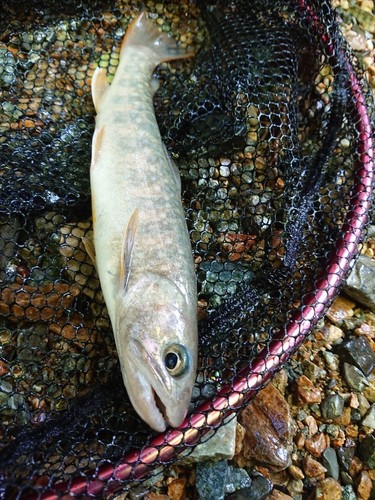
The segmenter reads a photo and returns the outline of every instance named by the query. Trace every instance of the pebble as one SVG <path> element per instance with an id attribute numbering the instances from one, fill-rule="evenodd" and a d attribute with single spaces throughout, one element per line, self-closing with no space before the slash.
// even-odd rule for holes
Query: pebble
<path id="1" fill-rule="evenodd" d="M 339 478 L 339 467 L 336 450 L 330 447 L 324 450 L 323 455 L 323 459 L 322 461 L 323 465 L 327 470 L 327 475 L 337 481 Z"/>
<path id="2" fill-rule="evenodd" d="M 362 426 L 367 427 L 370 429 L 375 429 L 375 404 L 373 404 L 370 408 L 369 410 L 362 421 Z"/>
<path id="3" fill-rule="evenodd" d="M 349 447 L 345 448 L 341 447 L 337 450 L 337 454 L 338 460 L 341 465 L 345 471 L 348 471 L 353 458 L 355 452 L 355 448 L 353 447 Z"/>
<path id="4" fill-rule="evenodd" d="M 319 482 L 316 488 L 315 495 L 315 500 L 342 500 L 342 493 L 341 486 L 339 482 L 332 478 L 328 478 Z"/>
<path id="5" fill-rule="evenodd" d="M 324 419 L 328 420 L 333 419 L 341 415 L 344 407 L 344 399 L 340 395 L 336 394 L 329 394 L 323 401 L 320 406 L 322 415 Z"/>
<path id="6" fill-rule="evenodd" d="M 357 500 L 357 497 L 355 493 L 352 485 L 346 485 L 342 487 L 342 500 Z"/>
<path id="7" fill-rule="evenodd" d="M 375 403 L 375 373 L 374 373 L 370 375 L 369 376 L 367 380 L 367 386 L 363 391 L 363 396 L 371 403 Z"/>
<path id="8" fill-rule="evenodd" d="M 298 402 L 302 404 L 321 403 L 321 390 L 317 387 L 315 387 L 312 381 L 308 379 L 304 374 L 296 379 L 295 388 L 296 394 Z"/>
<path id="9" fill-rule="evenodd" d="M 354 366 L 348 363 L 343 363 L 343 372 L 344 378 L 348 385 L 351 389 L 358 392 L 362 392 L 366 385 L 368 385 L 368 381 L 362 371 Z"/>
<path id="10" fill-rule="evenodd" d="M 225 487 L 225 493 L 232 493 L 236 491 L 244 488 L 248 488 L 251 486 L 252 482 L 249 475 L 246 470 L 237 468 L 232 466 L 228 467 L 227 479 Z"/>
<path id="11" fill-rule="evenodd" d="M 269 496 L 268 495 L 267 500 L 293 500 L 293 497 L 284 493 L 279 490 L 275 489 L 273 489 L 273 490 Z"/>
<path id="12" fill-rule="evenodd" d="M 358 448 L 358 455 L 359 457 L 369 469 L 375 469 L 375 437 L 373 434 L 369 434 L 363 439 Z"/>
<path id="13" fill-rule="evenodd" d="M 356 480 L 357 485 L 356 489 L 359 500 L 368 500 L 370 497 L 373 485 L 372 482 L 371 478 L 368 471 L 362 471 L 359 475 L 357 482 Z"/>
<path id="14" fill-rule="evenodd" d="M 371 310 L 375 312 L 375 260 L 365 255 L 360 255 L 347 279 L 344 289 L 345 293 L 355 300 L 367 307 Z"/>
<path id="15" fill-rule="evenodd" d="M 305 444 L 305 449 L 309 452 L 315 457 L 320 457 L 327 446 L 325 437 L 324 433 L 321 432 L 311 437 L 306 439 Z"/>
<path id="16" fill-rule="evenodd" d="M 256 474 L 252 479 L 251 486 L 239 489 L 233 493 L 226 496 L 225 499 L 230 500 L 268 500 L 268 496 L 273 489 L 272 482 L 260 474 Z M 206 500 L 203 496 L 201 500 Z"/>
<path id="17" fill-rule="evenodd" d="M 366 337 L 362 335 L 359 337 L 349 337 L 348 339 L 334 347 L 333 351 L 339 355 L 341 361 L 344 361 L 355 366 L 362 371 L 365 375 L 369 375 L 375 367 L 375 355 L 369 342 Z"/>
<path id="18" fill-rule="evenodd" d="M 224 500 L 225 496 L 225 488 L 227 480 L 228 470 L 228 465 L 226 460 L 222 460 L 215 462 L 208 462 L 198 463 L 196 467 L 196 487 L 199 495 L 202 500 Z"/>
<path id="19" fill-rule="evenodd" d="M 307 456 L 306 456 L 303 462 L 303 470 L 306 476 L 312 478 L 316 478 L 324 475 L 327 471 L 327 469 L 319 462 L 314 459 L 309 455 Z"/>
<path id="20" fill-rule="evenodd" d="M 342 296 L 338 296 L 334 301 L 331 306 L 327 312 L 327 317 L 333 324 L 340 323 L 344 320 L 352 318 L 354 314 L 355 303 L 352 301 Z"/>

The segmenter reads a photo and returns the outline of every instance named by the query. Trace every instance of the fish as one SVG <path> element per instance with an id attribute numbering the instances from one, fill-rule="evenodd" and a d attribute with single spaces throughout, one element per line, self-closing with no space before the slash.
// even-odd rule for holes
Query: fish
<path id="1" fill-rule="evenodd" d="M 161 62 L 192 56 L 192 51 L 181 50 L 173 38 L 164 33 L 143 12 L 130 25 L 121 46 L 119 63 L 111 85 L 107 81 L 105 69 L 96 68 L 92 78 L 92 96 L 97 115 L 93 137 L 90 176 L 93 222 L 93 248 L 88 250 L 95 260 L 103 295 L 111 321 L 124 384 L 133 407 L 142 419 L 154 430 L 161 432 L 168 426 L 179 427 L 187 415 L 197 371 L 197 284 L 190 240 L 181 198 L 181 181 L 179 172 L 162 142 L 153 107 L 153 96 L 156 86 L 152 78 L 153 71 Z"/>

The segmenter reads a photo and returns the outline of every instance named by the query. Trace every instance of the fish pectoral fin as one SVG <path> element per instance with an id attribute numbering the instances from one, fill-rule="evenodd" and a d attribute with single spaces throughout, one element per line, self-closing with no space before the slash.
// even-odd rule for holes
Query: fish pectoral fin
<path id="1" fill-rule="evenodd" d="M 179 170 L 177 166 L 173 160 L 170 156 L 167 149 L 165 145 L 163 144 L 164 153 L 165 153 L 167 161 L 173 175 L 173 177 L 175 181 L 176 187 L 179 193 L 181 192 L 181 179 Z"/>
<path id="2" fill-rule="evenodd" d="M 106 77 L 106 69 L 97 67 L 94 72 L 92 79 L 91 87 L 92 97 L 96 112 L 100 109 L 100 104 L 106 91 L 110 85 Z"/>
<path id="3" fill-rule="evenodd" d="M 86 251 L 91 260 L 96 267 L 96 258 L 95 249 L 92 240 L 86 237 L 83 237 L 81 238 L 84 245 Z"/>
<path id="4" fill-rule="evenodd" d="M 123 240 L 121 254 L 120 273 L 121 283 L 125 290 L 128 284 L 131 267 L 132 256 L 135 240 L 138 225 L 139 215 L 139 208 L 137 207 L 133 212 L 129 220 L 125 231 Z"/>

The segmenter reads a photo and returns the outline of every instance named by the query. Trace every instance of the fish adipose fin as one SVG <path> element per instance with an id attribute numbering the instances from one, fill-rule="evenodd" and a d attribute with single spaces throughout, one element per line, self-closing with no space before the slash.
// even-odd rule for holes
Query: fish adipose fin
<path id="1" fill-rule="evenodd" d="M 121 254 L 120 273 L 121 283 L 126 291 L 130 273 L 131 265 L 132 255 L 138 224 L 138 219 L 139 211 L 138 206 L 133 212 L 128 222 L 124 235 L 122 246 Z"/>
<path id="2" fill-rule="evenodd" d="M 132 22 L 127 31 L 121 47 L 121 51 L 125 50 L 125 47 L 134 46 L 143 46 L 153 50 L 157 64 L 162 62 L 180 58 L 190 57 L 194 55 L 194 51 L 188 51 L 178 46 L 175 40 L 159 30 L 153 21 L 147 19 L 145 12 L 142 12 L 139 17 Z"/>
<path id="3" fill-rule="evenodd" d="M 95 109 L 97 113 L 98 113 L 102 99 L 107 90 L 111 86 L 107 80 L 106 73 L 106 69 L 97 67 L 94 72 L 92 79 L 91 85 L 92 97 Z"/>

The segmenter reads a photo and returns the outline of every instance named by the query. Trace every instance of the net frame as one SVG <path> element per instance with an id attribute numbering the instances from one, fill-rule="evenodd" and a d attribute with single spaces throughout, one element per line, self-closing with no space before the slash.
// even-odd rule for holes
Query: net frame
<path id="1" fill-rule="evenodd" d="M 294 314 L 282 334 L 275 336 L 268 347 L 262 350 L 248 366 L 240 371 L 233 382 L 224 386 L 213 400 L 205 403 L 197 408 L 195 412 L 186 419 L 179 429 L 170 430 L 157 436 L 146 446 L 141 449 L 125 455 L 121 460 L 122 464 L 117 466 L 107 464 L 96 469 L 91 478 L 75 477 L 68 482 L 54 483 L 52 489 L 43 493 L 41 498 L 51 500 L 64 495 L 96 495 L 113 493 L 135 480 L 144 479 L 163 463 L 168 464 L 185 450 L 195 446 L 206 433 L 228 421 L 236 411 L 250 400 L 254 395 L 290 357 L 298 348 L 335 297 L 353 262 L 367 221 L 371 201 L 374 176 L 373 132 L 364 94 L 351 62 L 343 48 L 336 47 L 334 41 L 326 31 L 313 7 L 303 0 L 297 0 L 296 7 L 306 11 L 308 20 L 321 39 L 329 56 L 333 67 L 337 61 L 339 51 L 341 60 L 345 60 L 346 70 L 349 77 L 347 84 L 355 104 L 354 111 L 358 137 L 357 146 L 358 160 L 355 166 L 355 186 L 352 192 L 347 218 L 340 237 L 336 244 L 336 251 L 326 263 L 326 269 L 316 280 L 315 291 L 305 296 L 299 311 Z M 26 494 L 25 498 L 36 498 L 38 494 Z"/>

